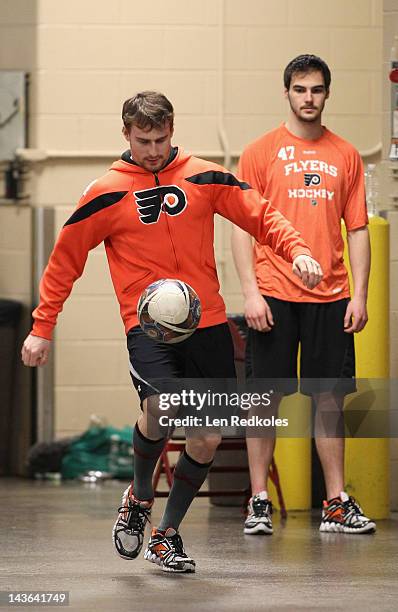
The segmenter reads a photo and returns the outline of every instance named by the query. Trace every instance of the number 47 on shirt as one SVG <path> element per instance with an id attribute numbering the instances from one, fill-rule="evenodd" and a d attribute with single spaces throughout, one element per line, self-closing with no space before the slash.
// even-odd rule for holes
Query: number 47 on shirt
<path id="1" fill-rule="evenodd" d="M 279 150 L 278 157 L 279 158 L 283 160 L 294 159 L 294 155 L 295 147 L 293 146 L 285 146 L 287 147 L 283 147 Z"/>

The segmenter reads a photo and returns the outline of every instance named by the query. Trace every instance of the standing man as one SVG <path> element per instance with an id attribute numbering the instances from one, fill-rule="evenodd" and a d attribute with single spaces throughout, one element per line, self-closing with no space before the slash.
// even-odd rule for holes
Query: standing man
<path id="1" fill-rule="evenodd" d="M 143 411 L 134 429 L 134 482 L 125 490 L 113 532 L 115 549 L 122 558 L 130 560 L 137 557 L 142 547 L 145 527 L 150 515 L 154 494 L 152 483 L 153 472 L 166 442 L 165 433 L 159 426 L 159 393 L 150 383 L 150 379 L 191 378 L 233 378 L 235 374 L 232 341 L 226 321 L 225 306 L 220 294 L 214 255 L 214 215 L 218 213 L 240 226 L 283 257 L 308 287 L 312 288 L 321 280 L 321 269 L 297 231 L 254 190 L 218 165 L 196 158 L 171 145 L 173 133 L 174 113 L 171 103 L 162 93 L 146 91 L 126 100 L 122 108 L 123 133 L 130 147 L 104 176 L 89 185 L 74 212 L 63 227 L 41 281 L 40 302 L 33 314 L 35 325 L 23 345 L 22 358 L 26 366 L 44 365 L 47 360 L 56 319 L 76 280 L 82 275 L 89 250 L 104 241 L 111 275 L 126 330 L 132 380 L 139 394 Z M 153 529 L 144 557 L 170 572 L 195 572 L 195 561 L 186 554 L 178 528 L 197 492 L 205 480 L 220 438 L 219 433 L 200 432 L 188 439 L 185 451 L 175 466 L 173 483 L 163 516 L 157 529 Z M 140 294 L 151 283 L 162 278 L 177 278 L 192 285 L 200 297 L 202 308 L 200 327 L 192 336 L 180 344 L 162 344 L 149 338 L 138 325 L 137 304 Z"/>
<path id="2" fill-rule="evenodd" d="M 247 377 L 287 379 L 276 397 L 275 410 L 283 396 L 297 391 L 297 357 L 299 344 L 301 348 L 300 369 L 302 394 L 312 395 L 316 405 L 315 434 L 317 451 L 322 465 L 328 500 L 324 502 L 320 530 L 350 533 L 363 533 L 375 530 L 375 523 L 366 517 L 355 500 L 344 492 L 344 430 L 342 414 L 344 395 L 355 391 L 355 363 L 353 334 L 362 330 L 368 321 L 366 308 L 370 263 L 370 253 L 362 162 L 359 154 L 352 145 L 322 126 L 321 117 L 329 93 L 331 77 L 327 63 L 314 55 L 302 55 L 289 62 L 284 73 L 285 96 L 290 104 L 286 123 L 261 137 L 246 148 L 241 157 L 238 175 L 271 201 L 276 208 L 300 231 L 324 270 L 323 280 L 314 290 L 300 286 L 286 262 L 266 245 L 255 244 L 254 252 L 250 235 L 236 226 L 233 231 L 232 249 L 245 300 L 245 314 L 249 329 L 247 349 Z M 244 530 L 245 534 L 272 533 L 272 506 L 267 493 L 267 476 L 275 445 L 275 438 L 248 438 L 247 442 L 252 490 Z M 346 223 L 349 253 L 355 291 L 350 299 L 348 276 L 343 260 L 343 239 L 341 233 L 341 218 Z M 324 424 L 334 413 L 337 431 L 325 430 Z M 333 389 L 336 379 L 341 379 L 340 388 Z"/>

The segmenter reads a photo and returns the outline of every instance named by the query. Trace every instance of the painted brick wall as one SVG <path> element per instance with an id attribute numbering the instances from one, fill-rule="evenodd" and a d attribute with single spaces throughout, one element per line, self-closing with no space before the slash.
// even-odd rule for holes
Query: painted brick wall
<path id="1" fill-rule="evenodd" d="M 326 58 L 333 72 L 332 92 L 325 121 L 328 126 L 353 142 L 361 151 L 373 148 L 380 140 L 382 29 L 382 0 L 245 0 L 168 0 L 152 0 L 151 5 L 131 0 L 58 0 L 3 0 L 0 4 L 0 68 L 25 69 L 31 73 L 30 146 L 51 154 L 32 167 L 30 186 L 33 205 L 57 207 L 57 228 L 69 214 L 86 184 L 104 171 L 125 145 L 121 135 L 120 110 L 122 101 L 138 90 L 153 88 L 165 91 L 177 109 L 175 142 L 203 156 L 222 161 L 218 132 L 219 118 L 221 114 L 231 150 L 236 156 L 249 141 L 280 123 L 286 114 L 282 83 L 282 69 L 293 56 L 307 51 Z M 103 251 L 100 247 L 89 256 L 85 277 L 78 282 L 60 318 L 56 343 L 56 428 L 58 435 L 70 434 L 85 428 L 90 412 L 99 412 L 117 425 L 132 420 L 138 409 L 129 381 L 122 326 L 106 268 Z M 229 246 L 230 225 L 220 220 L 216 226 L 216 249 L 223 292 L 230 311 L 241 311 L 242 302 Z"/>

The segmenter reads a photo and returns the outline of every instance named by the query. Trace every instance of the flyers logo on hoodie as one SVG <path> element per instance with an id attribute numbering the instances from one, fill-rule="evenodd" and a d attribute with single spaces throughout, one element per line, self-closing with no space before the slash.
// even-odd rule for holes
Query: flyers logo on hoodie
<path id="1" fill-rule="evenodd" d="M 166 186 L 159 186 L 152 188 L 134 192 L 135 201 L 138 208 L 140 221 L 145 224 L 150 224 L 158 222 L 161 212 L 174 216 L 181 214 L 187 205 L 187 198 L 185 192 L 180 188 L 175 185 L 170 185 Z"/>

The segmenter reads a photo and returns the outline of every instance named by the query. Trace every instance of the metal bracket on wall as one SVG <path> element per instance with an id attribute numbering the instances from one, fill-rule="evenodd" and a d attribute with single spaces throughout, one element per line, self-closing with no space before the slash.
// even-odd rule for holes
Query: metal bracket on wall
<path id="1" fill-rule="evenodd" d="M 0 161 L 10 161 L 14 159 L 16 149 L 28 146 L 27 133 L 27 111 L 28 106 L 27 102 L 29 78 L 27 74 L 21 71 L 5 70 L 0 70 Z"/>

